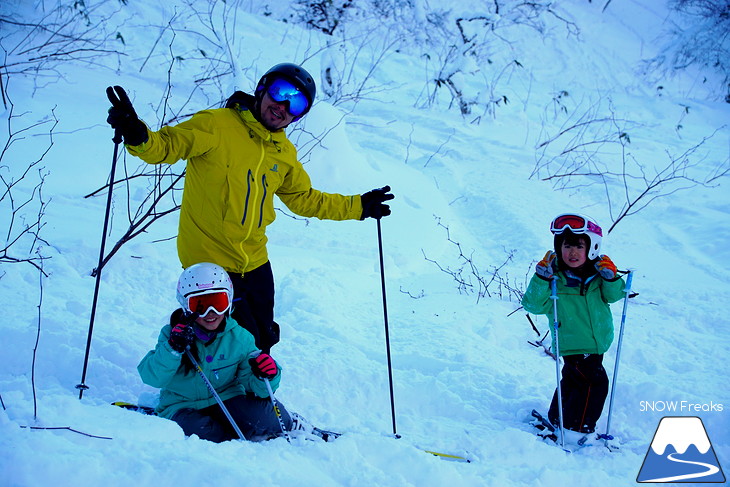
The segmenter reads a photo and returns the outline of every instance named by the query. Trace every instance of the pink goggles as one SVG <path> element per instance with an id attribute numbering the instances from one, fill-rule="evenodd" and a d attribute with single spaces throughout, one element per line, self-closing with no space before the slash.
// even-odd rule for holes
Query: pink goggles
<path id="1" fill-rule="evenodd" d="M 571 230 L 573 233 L 580 234 L 590 232 L 602 237 L 602 230 L 599 225 L 580 215 L 574 214 L 563 214 L 554 219 L 551 224 L 550 229 L 553 234 L 561 234 L 567 229 Z"/>

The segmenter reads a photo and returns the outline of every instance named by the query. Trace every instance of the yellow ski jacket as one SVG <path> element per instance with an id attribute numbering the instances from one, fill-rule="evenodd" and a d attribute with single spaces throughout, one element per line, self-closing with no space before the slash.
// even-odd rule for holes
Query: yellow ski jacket
<path id="1" fill-rule="evenodd" d="M 333 220 L 361 219 L 362 203 L 359 195 L 348 196 L 325 193 L 313 188 L 309 177 L 298 159 L 296 150 L 283 130 L 271 132 L 258 122 L 249 110 L 236 107 L 206 110 L 197 113 L 190 119 L 175 126 L 167 126 L 156 132 L 148 130 L 149 140 L 138 146 L 127 146 L 128 152 L 150 164 L 172 164 L 183 158 L 187 163 L 177 242 L 178 254 L 184 268 L 200 262 L 217 263 L 228 271 L 243 274 L 268 262 L 266 227 L 275 220 L 273 194 L 277 195 L 291 211 L 301 216 Z"/>

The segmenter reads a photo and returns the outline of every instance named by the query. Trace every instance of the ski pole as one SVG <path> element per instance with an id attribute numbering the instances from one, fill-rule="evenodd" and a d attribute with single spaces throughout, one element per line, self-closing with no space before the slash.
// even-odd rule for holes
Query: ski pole
<path id="1" fill-rule="evenodd" d="M 605 446 L 608 447 L 608 442 L 614 438 L 610 435 L 610 431 L 612 412 L 614 401 L 614 392 L 615 392 L 621 351 L 628 303 L 633 277 L 633 270 L 630 269 L 627 276 L 625 290 L 624 288 L 625 295 L 619 333 L 619 338 L 617 346 L 617 352 L 615 362 L 610 396 L 606 430 L 605 435 L 599 435 L 599 438 L 604 439 Z"/>
<path id="2" fill-rule="evenodd" d="M 88 387 L 85 383 L 94 324 L 100 286 L 104 253 L 109 220 L 116 166 L 118 155 L 118 149 L 122 139 L 121 129 L 115 129 L 115 133 L 113 138 L 114 146 L 112 161 L 109 180 L 109 185 L 103 229 L 98 264 L 96 268 L 96 278 L 89 325 L 86 348 L 83 366 L 81 382 L 75 386 L 79 391 L 79 399 L 82 399 L 83 393 Z"/>
<path id="3" fill-rule="evenodd" d="M 564 435 L 564 430 L 563 409 L 561 384 L 560 363 L 559 341 L 558 328 L 559 329 L 557 299 L 558 301 L 557 284 L 557 276 L 553 276 L 551 283 L 551 298 L 553 301 L 553 310 L 554 314 L 553 325 L 555 343 L 555 347 L 557 394 L 559 414 L 559 422 L 561 442 L 561 447 L 565 450 Z"/>
<path id="4" fill-rule="evenodd" d="M 200 376 L 203 380 L 211 393 L 214 397 L 221 408 L 226 417 L 241 440 L 246 440 L 242 432 L 234 420 L 227 408 L 211 383 L 203 371 L 200 365 L 193 355 L 190 351 L 190 346 L 188 346 L 185 351 L 186 354 L 193 364 Z"/>
<path id="5" fill-rule="evenodd" d="M 389 384 L 393 434 L 396 438 L 399 438 L 396 427 L 396 420 L 394 394 L 390 347 L 388 319 L 386 292 L 383 254 L 382 235 L 380 218 L 376 218 L 380 268 L 382 296 L 384 317 L 385 340 L 386 344 L 387 360 Z"/>
<path id="6" fill-rule="evenodd" d="M 291 441 L 285 426 L 283 420 L 280 409 L 276 402 L 273 391 L 271 387 L 269 379 L 265 378 L 263 380 L 267 388 L 272 404 L 274 411 L 279 423 L 282 432 L 288 443 L 291 443 Z"/>
<path id="7" fill-rule="evenodd" d="M 291 443 L 291 441 L 286 428 L 284 424 L 280 409 L 275 399 L 272 387 L 268 378 L 262 378 L 265 384 L 276 416 L 280 426 L 282 433 L 288 442 Z M 254 358 L 259 356 L 262 352 L 259 350 L 252 352 L 249 356 L 250 358 Z"/>

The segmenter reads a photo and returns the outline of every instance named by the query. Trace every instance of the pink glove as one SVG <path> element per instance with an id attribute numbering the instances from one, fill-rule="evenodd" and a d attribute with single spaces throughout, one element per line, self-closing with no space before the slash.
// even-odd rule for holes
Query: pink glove
<path id="1" fill-rule="evenodd" d="M 254 358 L 249 359 L 249 363 L 255 376 L 261 379 L 271 379 L 275 377 L 278 372 L 277 364 L 271 356 L 265 353 L 262 353 Z"/>
<path id="2" fill-rule="evenodd" d="M 173 327 L 168 341 L 172 349 L 179 353 L 184 353 L 187 348 L 192 344 L 195 338 L 194 331 L 191 326 L 184 324 L 178 324 Z"/>

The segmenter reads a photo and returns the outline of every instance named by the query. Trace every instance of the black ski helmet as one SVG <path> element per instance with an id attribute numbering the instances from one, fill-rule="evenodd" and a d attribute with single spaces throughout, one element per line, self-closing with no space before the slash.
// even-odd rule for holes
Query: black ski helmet
<path id="1" fill-rule="evenodd" d="M 306 111 L 295 119 L 298 119 L 304 116 L 309 110 L 314 102 L 316 94 L 316 85 L 312 76 L 302 67 L 293 63 L 280 63 L 269 69 L 261 78 L 258 83 L 256 90 L 256 98 L 260 100 L 266 89 L 274 80 L 282 78 L 288 80 L 300 89 L 303 94 L 307 97 L 309 104 Z"/>

